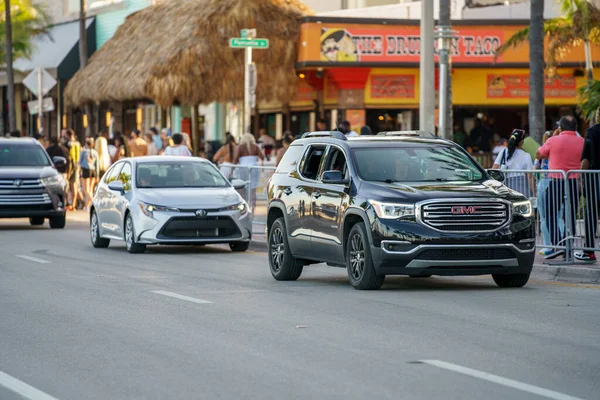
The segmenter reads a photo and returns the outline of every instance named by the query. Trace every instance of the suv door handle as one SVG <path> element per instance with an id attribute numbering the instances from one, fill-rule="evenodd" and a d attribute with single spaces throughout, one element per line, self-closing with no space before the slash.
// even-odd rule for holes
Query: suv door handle
<path id="1" fill-rule="evenodd" d="M 320 191 L 315 191 L 313 195 L 315 198 L 320 198 L 321 196 L 321 195 Z"/>
<path id="2" fill-rule="evenodd" d="M 286 195 L 291 195 L 292 193 L 292 189 L 288 187 L 284 188 L 286 189 L 283 189 L 283 193 Z"/>

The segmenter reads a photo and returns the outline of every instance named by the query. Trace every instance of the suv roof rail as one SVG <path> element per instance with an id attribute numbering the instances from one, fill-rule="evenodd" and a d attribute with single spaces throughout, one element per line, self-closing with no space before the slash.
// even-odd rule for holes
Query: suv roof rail
<path id="1" fill-rule="evenodd" d="M 402 136 L 410 137 L 433 138 L 438 138 L 432 133 L 427 131 L 411 130 L 409 131 L 393 131 L 381 132 L 376 135 L 379 136 Z"/>
<path id="2" fill-rule="evenodd" d="M 340 140 L 347 140 L 347 138 L 342 132 L 336 131 L 318 131 L 314 132 L 307 132 L 303 134 L 302 138 L 308 138 L 325 137 L 329 137 Z"/>

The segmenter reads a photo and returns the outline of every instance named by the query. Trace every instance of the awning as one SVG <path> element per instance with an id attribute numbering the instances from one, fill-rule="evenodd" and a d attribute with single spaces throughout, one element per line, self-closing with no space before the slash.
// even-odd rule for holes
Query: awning
<path id="1" fill-rule="evenodd" d="M 16 84 L 20 83 L 31 71 L 40 66 L 48 71 L 52 76 L 58 80 L 65 80 L 71 78 L 79 68 L 79 20 L 55 25 L 49 29 L 49 35 L 42 35 L 33 39 L 33 43 L 34 51 L 30 59 L 26 59 L 22 58 L 14 61 L 15 79 Z M 95 49 L 95 22 L 94 18 L 89 18 L 86 22 L 87 32 L 88 54 L 92 54 Z M 7 82 L 6 73 L 0 74 L 0 86 L 6 86 Z"/>
<path id="2" fill-rule="evenodd" d="M 515 3 L 520 3 L 525 2 L 530 0 L 465 0 L 465 6 L 469 8 L 480 7 L 484 7 L 500 5 L 507 5 Z"/>

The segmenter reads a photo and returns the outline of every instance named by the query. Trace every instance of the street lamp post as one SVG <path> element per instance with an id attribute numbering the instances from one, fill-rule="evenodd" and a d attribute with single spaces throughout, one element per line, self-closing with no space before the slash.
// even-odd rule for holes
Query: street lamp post
<path id="1" fill-rule="evenodd" d="M 439 71 L 439 104 L 438 108 L 439 114 L 439 134 L 441 138 L 451 139 L 450 112 L 452 106 L 449 97 L 450 61 L 451 57 L 450 55 L 452 42 L 455 32 L 447 25 L 441 25 L 436 28 L 436 37 L 438 41 Z"/>
<path id="2" fill-rule="evenodd" d="M 434 132 L 435 128 L 434 116 L 435 104 L 435 88 L 434 75 L 435 71 L 434 56 L 434 5 L 433 0 L 421 0 L 421 7 L 420 36 L 420 47 L 421 51 L 420 58 L 420 96 L 419 125 L 421 130 Z"/>

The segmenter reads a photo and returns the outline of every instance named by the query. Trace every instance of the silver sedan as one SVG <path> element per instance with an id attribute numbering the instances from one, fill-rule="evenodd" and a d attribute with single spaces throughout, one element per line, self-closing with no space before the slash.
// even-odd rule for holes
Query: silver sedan
<path id="1" fill-rule="evenodd" d="M 234 180 L 231 184 L 213 164 L 204 159 L 185 157 L 166 157 L 162 156 L 124 159 L 112 165 L 98 185 L 90 212 L 90 230 L 92 245 L 97 248 L 107 248 L 111 240 L 124 240 L 129 253 L 143 253 L 147 245 L 160 244 L 187 245 L 228 243 L 233 252 L 248 250 L 252 229 L 251 216 L 247 204 L 236 190 L 244 187 L 244 181 Z"/>

